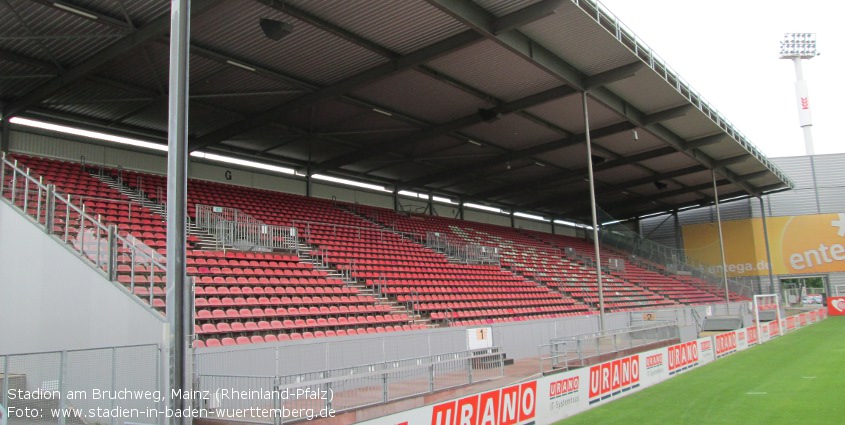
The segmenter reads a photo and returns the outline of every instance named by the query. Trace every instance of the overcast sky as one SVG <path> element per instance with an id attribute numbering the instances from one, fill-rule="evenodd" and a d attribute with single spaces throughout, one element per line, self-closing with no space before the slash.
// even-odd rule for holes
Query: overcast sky
<path id="1" fill-rule="evenodd" d="M 668 0 L 600 0 L 603 4 L 659 55 L 714 107 L 769 157 L 805 155 L 803 134 L 798 122 L 794 87 L 795 73 L 792 61 L 778 58 L 780 43 L 785 32 L 813 32 L 817 34 L 819 56 L 802 62 L 804 78 L 807 82 L 813 121 L 813 136 L 816 154 L 845 153 L 845 137 L 835 129 L 845 122 L 845 26 L 840 2 L 828 0 L 783 1 L 733 0 L 688 1 Z"/>

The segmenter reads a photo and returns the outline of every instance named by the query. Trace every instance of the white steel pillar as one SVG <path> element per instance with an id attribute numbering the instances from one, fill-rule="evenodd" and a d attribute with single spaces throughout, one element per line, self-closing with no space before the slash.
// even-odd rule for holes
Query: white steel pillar
<path id="1" fill-rule="evenodd" d="M 729 307 L 729 300 L 728 283 L 726 261 L 725 251 L 724 246 L 722 226 L 720 214 L 720 208 L 717 185 L 716 182 L 716 175 L 715 170 L 711 170 L 712 177 L 716 212 L 720 250 L 722 266 L 722 272 L 724 284 L 726 305 L 726 312 Z"/>
<path id="2" fill-rule="evenodd" d="M 595 194 L 593 166 L 592 162 L 591 143 L 587 96 L 586 90 L 582 95 L 583 108 L 585 127 L 585 135 L 587 155 L 588 173 L 591 213 L 593 233 L 596 269 L 596 276 L 598 288 L 599 302 L 599 316 L 600 330 L 605 330 L 604 319 L 604 299 L 601 266 L 601 260 L 599 234 L 597 218 L 597 212 Z"/>
<path id="3" fill-rule="evenodd" d="M 169 325 L 170 384 L 169 407 L 174 411 L 184 411 L 191 407 L 191 400 L 185 397 L 172 397 L 174 392 L 191 393 L 193 387 L 191 362 L 193 323 L 193 287 L 188 282 L 186 275 L 186 228 L 188 137 L 188 89 L 190 26 L 190 0 L 171 0 L 170 62 L 169 75 L 169 107 L 168 136 L 166 244 L 167 264 L 166 313 Z M 172 425 L 192 424 L 191 418 L 177 415 L 169 419 Z"/>

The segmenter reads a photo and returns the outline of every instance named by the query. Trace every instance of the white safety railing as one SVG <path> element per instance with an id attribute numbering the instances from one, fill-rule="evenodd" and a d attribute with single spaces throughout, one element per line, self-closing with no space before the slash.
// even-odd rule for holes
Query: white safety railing
<path id="1" fill-rule="evenodd" d="M 548 372 L 555 369 L 563 369 L 567 370 L 572 367 L 582 367 L 591 364 L 609 354 L 615 354 L 635 348 L 658 343 L 668 343 L 678 340 L 680 336 L 680 330 L 678 324 L 673 321 L 655 321 L 650 323 L 637 325 L 619 329 L 608 330 L 552 339 L 546 344 L 539 345 L 541 372 Z"/>
<path id="2" fill-rule="evenodd" d="M 309 412 L 312 419 L 331 409 L 335 413 L 420 395 L 455 387 L 504 377 L 504 354 L 496 347 L 485 349 L 435 355 L 285 376 L 198 375 L 198 389 L 209 394 L 219 394 L 218 389 L 224 388 L 233 391 L 257 392 L 269 395 L 269 399 L 239 399 L 210 397 L 201 401 L 205 408 L 212 408 L 221 413 L 220 419 L 228 418 L 225 413 L 254 408 L 267 410 L 258 421 L 275 424 L 302 419 L 292 417 L 285 412 Z"/>
<path id="3" fill-rule="evenodd" d="M 0 171 L 0 197 L 26 216 L 47 233 L 65 243 L 71 250 L 110 280 L 121 284 L 134 293 L 140 295 L 151 306 L 165 306 L 163 286 L 166 282 L 165 257 L 127 232 L 119 231 L 115 225 L 107 225 L 88 213 L 85 204 L 77 205 L 76 197 L 58 192 L 53 184 L 44 184 L 43 179 L 32 176 L 29 169 L 21 169 L 16 161 L 10 162 L 3 153 Z M 156 296 L 163 298 L 161 303 L 154 302 Z"/>
<path id="4" fill-rule="evenodd" d="M 444 234 L 437 232 L 427 232 L 426 237 L 426 246 L 432 249 L 458 261 L 465 264 L 500 264 L 500 248 L 491 246 L 461 242 L 456 242 Z"/>
<path id="5" fill-rule="evenodd" d="M 198 227 L 205 230 L 214 235 L 219 248 L 224 250 L 228 248 L 246 251 L 259 250 L 274 250 L 279 249 L 296 250 L 298 246 L 298 235 L 295 227 L 289 227 L 269 225 L 235 208 L 196 204 L 196 222 Z"/>

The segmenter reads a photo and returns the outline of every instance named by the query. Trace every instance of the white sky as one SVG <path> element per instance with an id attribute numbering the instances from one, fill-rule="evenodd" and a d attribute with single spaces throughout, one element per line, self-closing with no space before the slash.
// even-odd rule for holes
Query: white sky
<path id="1" fill-rule="evenodd" d="M 674 0 L 599 0 L 614 14 L 754 144 L 769 157 L 805 155 L 803 133 L 798 122 L 794 87 L 795 73 L 792 61 L 778 58 L 780 42 L 786 32 L 816 32 L 819 56 L 802 62 L 813 118 L 813 136 L 816 154 L 845 153 L 845 137 L 835 129 L 845 121 L 845 23 L 840 2 L 828 0 L 785 1 L 735 0 L 684 1 Z"/>

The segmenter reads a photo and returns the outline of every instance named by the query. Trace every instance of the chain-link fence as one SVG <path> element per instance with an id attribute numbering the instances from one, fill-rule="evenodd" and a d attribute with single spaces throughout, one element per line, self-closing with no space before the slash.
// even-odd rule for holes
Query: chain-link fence
<path id="1" fill-rule="evenodd" d="M 106 348 L 6 355 L 0 355 L 0 401 L 8 409 L 8 425 L 45 425 L 98 424 L 122 425 L 127 422 L 153 424 L 164 424 L 165 394 L 162 390 L 160 346 L 156 345 L 137 345 Z"/>

